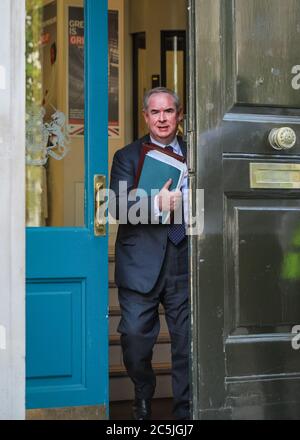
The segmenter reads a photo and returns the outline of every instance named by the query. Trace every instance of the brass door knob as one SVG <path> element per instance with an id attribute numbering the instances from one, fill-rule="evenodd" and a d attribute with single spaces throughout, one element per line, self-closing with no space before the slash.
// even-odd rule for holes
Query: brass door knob
<path id="1" fill-rule="evenodd" d="M 271 147 L 277 150 L 286 150 L 292 148 L 296 143 L 297 138 L 295 132 L 292 128 L 288 127 L 282 127 L 280 128 L 276 128 L 272 129 L 268 137 Z"/>

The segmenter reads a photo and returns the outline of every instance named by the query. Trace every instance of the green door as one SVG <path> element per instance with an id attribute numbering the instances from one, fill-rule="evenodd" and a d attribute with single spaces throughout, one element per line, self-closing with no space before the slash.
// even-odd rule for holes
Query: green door
<path id="1" fill-rule="evenodd" d="M 300 418 L 300 360 L 297 340 L 292 341 L 300 321 L 300 85 L 299 77 L 300 17 L 300 4 L 298 0 L 197 0 L 190 2 L 190 49 L 191 53 L 190 76 L 191 101 L 190 106 L 191 183 L 196 197 L 196 189 L 204 189 L 204 229 L 201 235 L 192 237 L 192 265 L 195 275 L 192 281 L 193 336 L 192 341 L 193 413 L 195 418 L 265 419 L 288 418 Z"/>

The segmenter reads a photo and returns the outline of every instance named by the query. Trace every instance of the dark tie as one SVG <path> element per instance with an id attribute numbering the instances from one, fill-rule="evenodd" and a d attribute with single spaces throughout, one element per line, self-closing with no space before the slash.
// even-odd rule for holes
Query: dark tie
<path id="1" fill-rule="evenodd" d="M 168 230 L 168 237 L 173 244 L 177 246 L 185 237 L 185 229 L 183 211 L 183 202 L 182 205 L 182 223 L 180 224 L 173 224 L 169 225 Z M 166 146 L 165 149 L 171 152 L 173 152 L 173 147 L 171 146 Z"/>

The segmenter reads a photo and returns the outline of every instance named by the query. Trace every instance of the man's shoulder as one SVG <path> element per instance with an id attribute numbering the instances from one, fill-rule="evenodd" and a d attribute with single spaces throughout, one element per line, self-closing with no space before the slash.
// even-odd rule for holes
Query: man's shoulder
<path id="1" fill-rule="evenodd" d="M 181 135 L 177 135 L 177 140 L 182 152 L 183 156 L 187 157 L 186 156 L 187 152 L 187 144 L 186 142 Z"/>
<path id="2" fill-rule="evenodd" d="M 133 142 L 128 144 L 122 148 L 118 150 L 116 154 L 122 155 L 125 154 L 126 156 L 134 154 L 139 153 L 140 150 L 144 142 L 149 142 L 150 139 L 148 135 L 141 137 Z"/>

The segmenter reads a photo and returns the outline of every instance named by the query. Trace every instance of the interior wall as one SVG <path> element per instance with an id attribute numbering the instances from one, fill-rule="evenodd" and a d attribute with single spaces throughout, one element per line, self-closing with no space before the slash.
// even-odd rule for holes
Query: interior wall
<path id="1" fill-rule="evenodd" d="M 129 0 L 130 28 L 130 33 L 146 32 L 146 50 L 145 71 L 147 88 L 151 88 L 151 78 L 153 74 L 160 74 L 161 66 L 161 52 L 160 48 L 161 42 L 161 36 L 160 31 L 165 30 L 185 30 L 187 25 L 187 0 Z"/>

